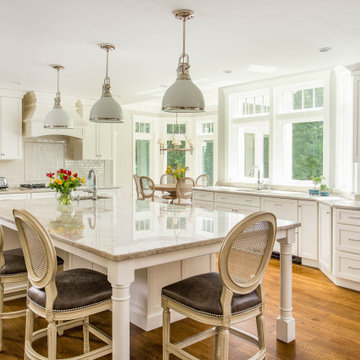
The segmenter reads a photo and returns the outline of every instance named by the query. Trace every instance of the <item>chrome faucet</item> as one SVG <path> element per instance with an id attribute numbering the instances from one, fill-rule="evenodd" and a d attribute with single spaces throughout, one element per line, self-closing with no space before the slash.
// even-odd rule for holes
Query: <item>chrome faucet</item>
<path id="1" fill-rule="evenodd" d="M 88 178 L 90 181 L 93 177 L 93 188 L 92 190 L 88 190 L 88 192 L 92 193 L 92 198 L 93 200 L 97 200 L 97 179 L 96 174 L 94 170 L 95 169 L 91 169 L 88 174 Z"/>
<path id="2" fill-rule="evenodd" d="M 249 176 L 254 176 L 255 170 L 256 168 L 257 170 L 257 190 L 261 190 L 262 188 L 262 183 L 260 179 L 260 177 L 261 175 L 259 166 L 255 165 L 253 165 L 250 171 Z"/>

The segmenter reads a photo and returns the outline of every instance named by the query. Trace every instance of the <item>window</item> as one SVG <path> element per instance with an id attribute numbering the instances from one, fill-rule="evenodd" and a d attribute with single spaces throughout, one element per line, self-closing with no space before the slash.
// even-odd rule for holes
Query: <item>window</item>
<path id="1" fill-rule="evenodd" d="M 263 140 L 263 164 L 264 162 L 263 171 L 263 177 L 265 178 L 269 178 L 269 135 L 264 135 Z"/>
<path id="2" fill-rule="evenodd" d="M 186 124 L 167 124 L 167 134 L 185 134 L 186 132 Z"/>
<path id="3" fill-rule="evenodd" d="M 261 115 L 268 114 L 270 110 L 270 100 L 268 91 L 263 91 L 247 94 L 239 94 L 235 95 L 233 99 L 234 109 L 234 117 L 258 116 Z"/>
<path id="4" fill-rule="evenodd" d="M 210 178 L 210 185 L 213 185 L 214 175 L 214 141 L 212 140 L 205 140 L 201 142 L 202 168 L 202 174 L 208 174 Z"/>
<path id="5" fill-rule="evenodd" d="M 135 132 L 138 133 L 142 133 L 149 134 L 150 132 L 150 123 L 138 122 L 136 122 L 135 125 Z"/>
<path id="6" fill-rule="evenodd" d="M 167 151 L 167 166 L 175 167 L 180 168 L 185 168 L 186 166 L 186 156 L 185 151 Z M 167 143 L 167 147 L 169 148 L 173 148 L 174 146 L 171 141 L 172 140 L 168 140 Z M 181 148 L 185 148 L 186 144 L 186 142 L 185 141 L 181 141 Z"/>
<path id="7" fill-rule="evenodd" d="M 323 107 L 324 97 L 324 87 L 307 87 L 300 89 L 287 89 L 282 91 L 280 97 L 280 108 L 283 113 L 295 111 L 302 111 L 312 109 L 319 109 Z"/>
<path id="8" fill-rule="evenodd" d="M 139 231 L 150 230 L 150 221 L 149 219 L 146 219 L 142 220 L 137 220 L 135 224 L 136 231 Z"/>
<path id="9" fill-rule="evenodd" d="M 251 173 L 252 169 L 255 164 L 255 134 L 253 133 L 245 133 L 244 136 L 244 175 L 247 176 L 252 176 Z"/>
<path id="10" fill-rule="evenodd" d="M 212 219 L 202 218 L 201 227 L 201 229 L 203 232 L 212 233 L 214 232 L 214 220 Z"/>
<path id="11" fill-rule="evenodd" d="M 214 132 L 214 126 L 213 122 L 205 122 L 207 123 L 202 123 L 201 126 L 201 133 L 204 134 L 213 134 Z"/>
<path id="12" fill-rule="evenodd" d="M 319 176 L 323 175 L 323 122 L 304 122 L 300 123 L 296 123 L 292 124 L 292 178 L 295 180 L 310 180 L 312 176 Z"/>
<path id="13" fill-rule="evenodd" d="M 148 140 L 142 140 L 136 139 L 135 144 L 135 171 L 137 175 L 142 176 L 149 176 L 150 148 L 150 141 Z"/>

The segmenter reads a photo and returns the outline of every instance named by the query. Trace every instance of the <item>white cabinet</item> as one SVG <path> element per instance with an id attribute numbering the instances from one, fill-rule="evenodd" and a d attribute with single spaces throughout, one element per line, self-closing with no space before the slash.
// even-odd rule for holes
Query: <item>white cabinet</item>
<path id="1" fill-rule="evenodd" d="M 114 129 L 112 124 L 107 124 L 91 123 L 84 129 L 83 150 L 83 159 L 94 160 L 112 160 L 114 157 Z"/>
<path id="2" fill-rule="evenodd" d="M 332 270 L 332 235 L 331 237 L 332 232 L 331 219 L 332 219 L 331 208 L 330 206 L 323 204 L 319 204 L 319 260 L 320 266 L 329 272 L 333 271 Z"/>
<path id="3" fill-rule="evenodd" d="M 318 238 L 317 234 L 318 224 L 318 216 L 317 203 L 314 201 L 307 201 L 299 200 L 298 207 L 298 220 L 301 224 L 299 231 L 298 241 L 299 245 L 299 256 L 305 259 L 318 260 Z"/>
<path id="4" fill-rule="evenodd" d="M 21 98 L 7 97 L 0 97 L 0 159 L 8 160 L 9 159 L 22 159 L 22 102 Z"/>
<path id="5" fill-rule="evenodd" d="M 215 206 L 215 210 L 228 212 L 232 212 L 242 214 L 248 215 L 253 213 L 257 211 L 259 211 L 259 209 L 254 207 L 249 207 L 238 205 L 224 204 L 220 203 L 216 203 Z"/>
<path id="6" fill-rule="evenodd" d="M 279 219 L 295 221 L 298 221 L 298 204 L 297 200 L 292 200 L 279 198 L 265 197 L 261 197 L 261 211 L 267 211 L 272 213 Z M 298 240 L 296 235 L 296 240 L 293 246 L 292 251 L 293 255 L 298 255 L 298 246 L 297 244 Z M 280 246 L 279 242 L 275 242 L 273 251 L 280 252 Z"/>

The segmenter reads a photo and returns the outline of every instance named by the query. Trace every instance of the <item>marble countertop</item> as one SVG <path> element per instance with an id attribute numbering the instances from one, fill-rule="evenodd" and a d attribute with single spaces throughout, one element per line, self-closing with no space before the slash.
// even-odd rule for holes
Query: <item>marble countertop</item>
<path id="1" fill-rule="evenodd" d="M 355 201 L 354 198 L 347 198 L 339 196 L 329 195 L 331 196 L 314 196 L 304 192 L 287 191 L 277 190 L 266 190 L 268 189 L 258 190 L 250 188 L 240 188 L 229 186 L 211 186 L 209 187 L 195 187 L 194 190 L 206 191 L 210 191 L 218 193 L 222 193 L 244 195 L 255 195 L 263 197 L 272 197 L 288 199 L 292 199 L 314 201 L 328 205 L 332 207 L 339 208 L 355 210 L 360 210 L 360 201 Z"/>
<path id="2" fill-rule="evenodd" d="M 18 188 L 9 188 L 4 190 L 0 189 L 0 196 L 3 195 L 11 194 L 32 193 L 52 192 L 56 190 L 54 190 L 48 187 L 44 188 L 35 188 L 31 189 L 25 188 L 20 188 L 16 187 Z M 116 186 L 107 186 L 103 185 L 105 186 L 98 186 L 98 190 L 111 190 L 120 189 L 120 187 Z M 87 186 L 83 186 L 79 188 L 75 191 L 87 191 L 85 190 L 90 189 L 92 188 Z"/>
<path id="3" fill-rule="evenodd" d="M 145 201 L 137 200 L 121 195 L 96 201 L 88 200 L 75 201 L 72 205 L 59 206 L 55 199 L 4 200 L 0 202 L 0 223 L 9 227 L 14 227 L 12 208 L 25 209 L 37 217 L 44 225 L 55 239 L 65 242 L 112 260 L 126 260 L 175 250 L 216 243 L 220 243 L 231 228 L 246 216 L 239 214 Z M 278 220 L 278 230 L 284 230 L 300 226 L 300 224 L 290 221 Z"/>

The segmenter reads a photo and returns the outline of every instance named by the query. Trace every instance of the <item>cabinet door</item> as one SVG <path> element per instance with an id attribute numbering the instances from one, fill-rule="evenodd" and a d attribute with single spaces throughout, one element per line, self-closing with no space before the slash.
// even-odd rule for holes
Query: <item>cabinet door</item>
<path id="1" fill-rule="evenodd" d="M 299 229 L 298 244 L 299 242 L 299 256 L 305 258 L 314 260 L 318 260 L 318 250 L 317 231 L 318 227 L 317 204 L 315 201 L 299 201 L 299 222 L 301 223 L 301 227 Z"/>
<path id="2" fill-rule="evenodd" d="M 97 158 L 100 160 L 112 160 L 113 158 L 114 153 L 113 149 L 114 139 L 114 132 L 113 125 L 111 124 L 97 124 L 97 133 L 98 131 L 97 137 L 98 149 Z"/>
<path id="3" fill-rule="evenodd" d="M 353 76 L 354 85 L 353 90 L 353 161 L 356 162 L 360 162 L 360 138 L 359 140 L 360 132 L 360 75 L 358 74 Z"/>
<path id="4" fill-rule="evenodd" d="M 22 159 L 22 116 L 21 99 L 13 98 L 9 98 L 3 97 L 1 100 L 1 148 L 0 159 Z"/>
<path id="5" fill-rule="evenodd" d="M 331 207 L 327 205 L 321 204 L 319 206 L 319 261 L 322 266 L 331 273 L 332 265 L 332 249 L 331 226 Z"/>
<path id="6" fill-rule="evenodd" d="M 298 221 L 297 216 L 298 205 L 297 200 L 291 200 L 279 198 L 262 197 L 261 202 L 261 211 L 268 211 L 272 213 L 279 219 L 294 221 Z M 297 239 L 298 235 L 297 234 L 295 244 L 294 242 L 292 251 L 293 255 L 298 255 L 297 243 Z M 280 252 L 280 244 L 276 240 L 273 251 Z"/>
<path id="7" fill-rule="evenodd" d="M 95 160 L 98 159 L 96 155 L 97 155 L 97 124 L 93 122 L 90 122 L 89 125 L 84 128 L 83 149 L 83 159 L 91 160 Z"/>

